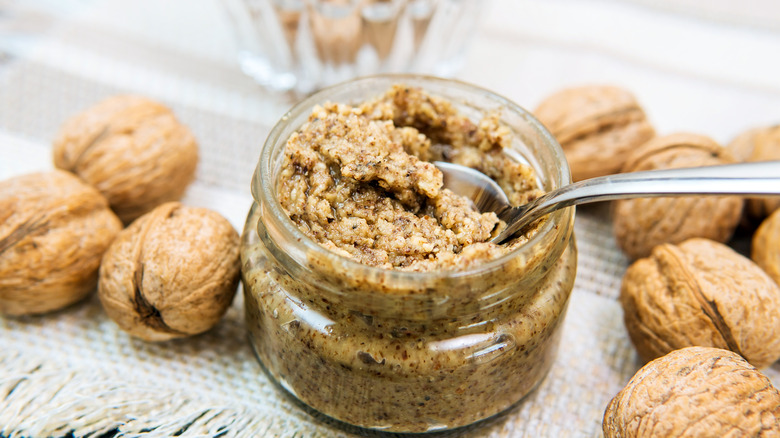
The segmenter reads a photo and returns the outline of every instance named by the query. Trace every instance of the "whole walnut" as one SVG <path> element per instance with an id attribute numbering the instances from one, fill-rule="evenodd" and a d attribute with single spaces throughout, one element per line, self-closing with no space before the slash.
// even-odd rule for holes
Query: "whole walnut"
<path id="1" fill-rule="evenodd" d="M 728 146 L 729 151 L 733 154 L 738 161 L 748 162 L 780 160 L 780 124 L 775 126 L 756 128 L 746 131 L 735 138 Z M 780 208 L 780 197 L 768 197 L 764 198 L 749 198 L 745 209 L 751 218 L 763 219 L 774 211 Z"/>
<path id="2" fill-rule="evenodd" d="M 609 403 L 604 414 L 602 426 L 605 438 L 678 437 L 773 437 L 780 436 L 780 394 L 768 378 L 735 353 L 721 349 L 704 347 L 689 347 L 672 352 L 647 364 L 637 372 L 623 389 Z"/>
<path id="3" fill-rule="evenodd" d="M 648 256 L 652 248 L 663 243 L 677 243 L 693 237 L 702 237 L 721 242 L 729 240 L 740 220 L 744 200 L 735 196 L 718 197 L 706 196 L 644 198 L 614 201 L 612 206 L 613 231 L 618 244 L 625 254 L 634 259 Z M 708 137 L 695 134 L 679 133 L 655 138 L 632 153 L 626 162 L 623 172 L 629 172 L 725 164 L 734 162 L 732 156 L 716 142 Z"/>
<path id="4" fill-rule="evenodd" d="M 188 129 L 179 122 L 167 107 L 143 97 L 128 95 L 123 95 L 107 99 L 72 117 L 63 124 L 54 141 L 54 163 L 56 167 L 73 172 L 100 191 L 108 200 L 111 206 L 125 224 L 163 203 L 180 199 L 194 177 L 198 159 L 198 149 L 195 139 Z"/>
<path id="5" fill-rule="evenodd" d="M 662 244 L 654 249 L 650 257 L 638 260 L 629 267 L 622 280 L 620 300 L 624 313 L 624 321 L 631 340 L 641 357 L 646 361 L 659 357 L 673 350 L 690 346 L 707 346 L 728 349 L 741 355 L 758 368 L 768 367 L 780 357 L 780 288 L 754 263 L 725 245 L 705 239 L 693 238 L 678 245 Z"/>
<path id="6" fill-rule="evenodd" d="M 95 289 L 101 257 L 122 227 L 121 222 L 110 209 L 106 200 L 97 190 L 79 180 L 76 176 L 63 170 L 22 175 L 0 182 L 0 313 L 11 315 L 39 314 L 62 308 L 82 299 Z"/>
<path id="7" fill-rule="evenodd" d="M 225 313 L 232 301 L 237 287 L 239 275 L 239 236 L 229 222 L 217 213 L 203 208 L 192 208 L 173 202 L 161 205 L 137 220 L 119 234 L 104 256 L 101 264 L 98 290 L 100 300 L 107 314 L 124 330 L 132 335 L 148 341 L 161 341 L 201 333 L 213 327 Z"/>
<path id="8" fill-rule="evenodd" d="M 780 285 L 780 210 L 776 210 L 774 213 L 764 220 L 755 233 L 752 240 L 751 257 L 756 264 L 760 267 L 774 280 L 776 284 Z"/>
<path id="9" fill-rule="evenodd" d="M 616 173 L 620 171 L 629 153 L 650 139 L 655 135 L 655 131 L 647 119 L 644 111 L 630 92 L 619 87 L 594 85 L 565 89 L 553 94 L 545 99 L 533 113 L 548 129 L 561 145 L 571 169 L 573 180 L 577 181 L 589 178 Z"/>

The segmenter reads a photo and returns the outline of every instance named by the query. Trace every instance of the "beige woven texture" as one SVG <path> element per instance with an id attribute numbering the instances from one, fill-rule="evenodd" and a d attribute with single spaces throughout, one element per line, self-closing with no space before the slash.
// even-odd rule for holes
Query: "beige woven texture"
<path id="1" fill-rule="evenodd" d="M 202 151 L 196 180 L 182 202 L 211 208 L 225 215 L 239 231 L 250 202 L 249 183 L 265 134 L 291 103 L 288 98 L 266 94 L 234 69 L 231 52 L 220 49 L 227 38 L 207 32 L 219 9 L 209 1 L 178 25 L 167 28 L 163 19 L 151 14 L 154 2 L 143 0 L 116 15 L 118 1 L 78 2 L 77 15 L 31 14 L 21 38 L 5 39 L 3 31 L 18 30 L 19 17 L 0 15 L 0 179 L 33 170 L 51 169 L 51 141 L 60 123 L 67 117 L 101 99 L 120 92 L 140 93 L 165 102 L 194 133 Z M 210 332 L 191 338 L 152 345 L 127 336 L 106 316 L 95 296 L 62 311 L 38 317 L 0 318 L 0 437 L 81 436 L 214 436 L 347 437 L 376 434 L 341 426 L 304 409 L 270 382 L 251 351 L 244 326 L 240 293 L 222 322 Z M 660 134 L 685 129 L 705 133 L 724 143 L 745 128 L 780 121 L 780 71 L 776 65 L 719 65 L 723 57 L 743 55 L 737 43 L 749 43 L 770 53 L 780 52 L 780 25 L 763 21 L 761 32 L 739 26 L 751 16 L 735 15 L 736 27 L 724 24 L 728 13 L 711 22 L 701 19 L 701 4 L 689 0 L 684 11 L 653 10 L 622 1 L 566 1 L 532 2 L 497 1 L 477 36 L 460 78 L 496 90 L 528 108 L 561 87 L 583 83 L 616 83 L 634 91 Z M 616 297 L 627 261 L 615 246 L 606 205 L 578 209 L 575 229 L 580 261 L 557 360 L 544 382 L 522 402 L 497 417 L 474 426 L 435 436 L 454 437 L 601 437 L 601 419 L 606 405 L 641 365 L 626 334 Z M 622 28 L 641 35 L 648 29 L 679 38 L 682 45 L 675 53 L 664 53 L 664 41 L 620 39 Z M 161 13 L 177 19 L 176 6 L 187 9 L 187 1 L 171 1 Z M 765 372 L 777 383 L 780 379 L 780 367 L 776 364 Z M 528 16 L 527 26 L 517 26 L 514 20 Z M 720 45 L 724 28 L 731 43 Z M 740 107 L 739 113 L 723 111 L 721 107 Z M 622 26 L 608 26 L 617 19 Z"/>

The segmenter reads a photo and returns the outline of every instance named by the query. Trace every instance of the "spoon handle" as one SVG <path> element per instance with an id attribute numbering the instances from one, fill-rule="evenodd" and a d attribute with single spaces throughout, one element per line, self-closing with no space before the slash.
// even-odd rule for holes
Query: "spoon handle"
<path id="1" fill-rule="evenodd" d="M 580 181 L 550 192 L 525 205 L 513 208 L 503 213 L 501 217 L 509 226 L 493 240 L 499 243 L 527 225 L 553 211 L 570 206 L 608 200 L 669 196 L 700 195 L 725 195 L 780 196 L 780 161 L 766 161 L 712 166 L 645 171 L 611 175 Z"/>

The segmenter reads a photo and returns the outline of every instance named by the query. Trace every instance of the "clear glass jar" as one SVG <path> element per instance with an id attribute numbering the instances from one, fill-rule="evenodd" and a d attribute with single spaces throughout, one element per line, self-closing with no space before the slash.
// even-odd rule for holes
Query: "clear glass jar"
<path id="1" fill-rule="evenodd" d="M 395 82 L 420 87 L 453 103 L 462 113 L 477 120 L 487 110 L 499 110 L 502 122 L 514 132 L 514 142 L 507 154 L 531 164 L 536 169 L 541 187 L 548 190 L 570 183 L 569 171 L 561 149 L 548 132 L 526 111 L 506 99 L 479 88 L 451 80 L 406 75 L 363 78 L 324 90 L 295 106 L 272 130 L 262 151 L 251 189 L 256 201 L 249 213 L 243 235 L 242 268 L 247 320 L 252 346 L 270 376 L 299 400 L 330 417 L 361 427 L 398 432 L 423 432 L 463 426 L 497 414 L 519 401 L 543 379 L 556 357 L 561 328 L 576 271 L 576 250 L 572 233 L 574 212 L 572 207 L 550 214 L 526 244 L 500 258 L 461 271 L 409 272 L 371 267 L 332 253 L 305 236 L 287 216 L 275 194 L 286 139 L 305 122 L 313 106 L 326 101 L 357 103 L 383 93 Z"/>
<path id="2" fill-rule="evenodd" d="M 362 75 L 391 72 L 411 72 L 450 76 L 462 65 L 466 47 L 476 28 L 482 12 L 489 4 L 484 0 L 222 0 L 239 47 L 238 62 L 243 71 L 262 85 L 277 90 L 293 90 L 303 93 Z"/>

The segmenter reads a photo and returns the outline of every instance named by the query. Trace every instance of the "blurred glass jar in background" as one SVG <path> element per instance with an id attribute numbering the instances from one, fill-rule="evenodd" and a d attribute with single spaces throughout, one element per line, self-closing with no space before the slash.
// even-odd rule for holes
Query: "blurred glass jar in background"
<path id="1" fill-rule="evenodd" d="M 482 11 L 489 3 L 479 0 L 223 0 L 239 45 L 239 63 L 242 70 L 262 85 L 271 89 L 283 91 L 293 90 L 304 93 L 358 76 L 391 72 L 414 72 L 446 77 L 453 75 L 463 63 L 467 42 L 473 34 Z"/>

